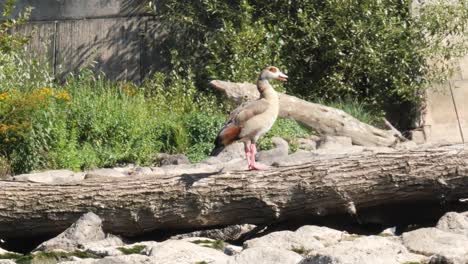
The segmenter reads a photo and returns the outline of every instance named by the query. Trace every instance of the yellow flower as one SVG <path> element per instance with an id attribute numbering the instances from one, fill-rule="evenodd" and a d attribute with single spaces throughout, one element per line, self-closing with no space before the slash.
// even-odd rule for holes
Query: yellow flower
<path id="1" fill-rule="evenodd" d="M 50 96 L 54 94 L 54 93 L 53 89 L 45 87 L 46 88 L 42 88 L 38 90 L 38 94 L 44 96 Z"/>
<path id="2" fill-rule="evenodd" d="M 55 96 L 55 98 L 66 101 L 70 101 L 71 99 L 71 97 L 69 93 L 65 91 L 60 91 L 62 92 L 58 92 Z"/>
<path id="3" fill-rule="evenodd" d="M 0 93 L 0 101 L 5 100 L 11 97 L 10 96 L 8 93 L 9 92 L 2 92 L 4 93 Z"/>

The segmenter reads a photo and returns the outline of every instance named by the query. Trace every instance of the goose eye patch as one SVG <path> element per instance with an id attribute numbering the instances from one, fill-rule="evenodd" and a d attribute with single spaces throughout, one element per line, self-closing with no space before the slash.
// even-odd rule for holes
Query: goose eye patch
<path id="1" fill-rule="evenodd" d="M 275 73 L 278 71 L 277 68 L 272 67 L 268 69 L 270 70 L 268 71 Z"/>

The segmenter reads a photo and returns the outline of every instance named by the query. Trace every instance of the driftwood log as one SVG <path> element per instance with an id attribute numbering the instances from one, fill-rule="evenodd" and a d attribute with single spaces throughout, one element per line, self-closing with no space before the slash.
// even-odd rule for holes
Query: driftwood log
<path id="1" fill-rule="evenodd" d="M 353 144 L 365 146 L 391 146 L 396 144 L 401 136 L 399 132 L 383 130 L 361 122 L 342 110 L 306 101 L 290 95 L 280 94 L 280 117 L 291 118 L 316 131 L 321 134 L 328 135 L 346 136 L 352 139 Z M 248 100 L 253 100 L 259 98 L 259 94 L 255 85 L 250 83 L 235 83 L 215 80 L 209 83 L 214 88 L 222 92 L 230 99 L 238 103 Z"/>
<path id="2" fill-rule="evenodd" d="M 213 174 L 200 174 L 169 176 L 90 180 L 77 183 L 56 185 L 5 181 L 0 181 L 0 238 L 55 234 L 64 230 L 84 213 L 91 211 L 103 218 L 106 231 L 127 236 L 141 235 L 152 230 L 198 228 L 246 223 L 257 224 L 268 224 L 300 219 L 314 219 L 337 214 L 352 215 L 366 222 L 366 216 L 360 213 L 376 207 L 377 215 L 369 216 L 369 221 L 380 221 L 377 214 L 389 206 L 393 208 L 390 214 L 395 215 L 401 213 L 398 209 L 406 203 L 429 204 L 448 204 L 468 198 L 468 145 L 451 145 L 423 149 L 318 159 L 311 157 L 302 164 L 273 168 L 267 171 L 237 171 Z"/>

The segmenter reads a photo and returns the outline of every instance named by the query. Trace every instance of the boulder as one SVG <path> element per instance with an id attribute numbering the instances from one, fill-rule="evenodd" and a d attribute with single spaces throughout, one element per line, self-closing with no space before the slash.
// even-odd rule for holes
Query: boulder
<path id="1" fill-rule="evenodd" d="M 289 145 L 287 141 L 279 137 L 272 137 L 272 142 L 275 147 L 272 149 L 258 152 L 256 156 L 256 160 L 261 162 L 268 163 L 272 164 L 271 163 L 279 158 L 287 156 L 289 151 Z"/>
<path id="2" fill-rule="evenodd" d="M 221 251 L 211 248 L 198 245 L 194 243 L 178 240 L 167 240 L 151 248 L 149 256 L 153 262 L 151 263 L 179 264 L 191 264 L 199 262 L 213 263 L 217 263 L 222 264 L 228 261 L 229 257 Z"/>
<path id="3" fill-rule="evenodd" d="M 17 263 L 13 260 L 7 259 L 0 259 L 0 264 L 15 264 Z"/>
<path id="4" fill-rule="evenodd" d="M 227 263 L 230 264 L 256 264 L 254 263 L 263 264 L 297 264 L 304 258 L 297 253 L 290 251 L 274 247 L 255 247 L 253 248 L 249 248 L 244 250 L 230 259 Z"/>
<path id="5" fill-rule="evenodd" d="M 245 155 L 244 144 L 240 142 L 236 142 L 228 146 L 220 153 L 216 156 L 215 157 L 211 157 L 201 163 L 212 164 L 217 164 L 229 161 L 240 158 L 245 159 Z"/>
<path id="6" fill-rule="evenodd" d="M 108 178 L 117 178 L 128 177 L 129 175 L 128 171 L 118 169 L 108 168 L 103 168 L 101 169 L 97 169 L 89 171 L 86 174 L 85 179 Z"/>
<path id="7" fill-rule="evenodd" d="M 44 242 L 37 247 L 34 251 L 44 251 L 46 252 L 59 250 L 66 251 L 73 251 L 85 249 L 91 247 L 102 247 L 122 245 L 124 244 L 118 237 L 110 235 L 106 236 L 102 229 L 102 221 L 96 214 L 89 212 L 81 217 L 67 229 L 56 237 Z"/>
<path id="8" fill-rule="evenodd" d="M 173 236 L 169 239 L 180 239 L 192 237 L 204 237 L 216 240 L 229 241 L 233 241 L 238 239 L 255 229 L 256 227 L 255 225 L 247 224 L 243 224 L 241 225 L 236 225 L 228 226 L 223 228 L 215 229 L 202 230 Z"/>
<path id="9" fill-rule="evenodd" d="M 298 149 L 309 151 L 316 150 L 317 146 L 317 142 L 309 138 L 299 138 L 297 141 L 298 145 Z"/>
<path id="10" fill-rule="evenodd" d="M 326 227 L 309 225 L 301 227 L 294 232 L 297 234 L 301 234 L 302 238 L 303 237 L 311 236 L 327 247 L 328 246 L 333 245 L 339 242 L 344 239 L 346 239 L 351 236 L 347 233 Z"/>
<path id="11" fill-rule="evenodd" d="M 174 154 L 174 155 L 163 153 L 159 153 L 156 159 L 156 164 L 160 166 L 173 165 L 179 165 L 186 164 L 190 164 L 190 162 L 188 158 L 185 155 L 181 154 Z"/>
<path id="12" fill-rule="evenodd" d="M 331 149 L 340 149 L 347 148 L 352 146 L 352 140 L 350 137 L 340 136 L 331 136 L 327 135 L 327 136 L 322 137 L 318 143 L 317 149 L 326 149 L 330 150 Z"/>
<path id="13" fill-rule="evenodd" d="M 441 217 L 438 222 L 436 227 L 441 230 L 452 233 L 457 234 L 464 235 L 468 238 L 468 212 L 463 213 L 449 212 L 447 213 Z"/>
<path id="14" fill-rule="evenodd" d="M 307 233 L 303 232 L 281 231 L 277 231 L 279 232 L 274 232 L 261 237 L 248 240 L 244 242 L 244 248 L 268 247 L 287 250 L 299 252 L 310 251 L 325 247 L 319 240 L 318 240 L 312 236 Z"/>
<path id="15" fill-rule="evenodd" d="M 377 263 L 382 264 L 392 264 L 399 263 L 420 262 L 426 260 L 426 257 L 410 253 L 404 246 L 395 239 L 389 239 L 385 237 L 377 236 L 370 236 L 366 237 L 350 237 L 339 243 L 326 248 L 318 249 L 313 252 L 299 264 L 373 264 Z"/>
<path id="16" fill-rule="evenodd" d="M 423 228 L 408 232 L 402 234 L 402 239 L 404 244 L 410 251 L 427 256 L 435 255 L 439 255 L 449 260 L 455 264 L 464 264 L 468 262 L 468 237 L 463 235 L 446 232 L 436 228 Z"/>
<path id="17" fill-rule="evenodd" d="M 39 173 L 23 174 L 17 175 L 12 177 L 12 180 L 17 181 L 24 181 L 42 183 L 55 184 L 72 183 L 82 181 L 85 177 L 85 173 L 81 172 L 75 172 L 68 170 L 50 170 L 52 171 L 37 172 Z"/>

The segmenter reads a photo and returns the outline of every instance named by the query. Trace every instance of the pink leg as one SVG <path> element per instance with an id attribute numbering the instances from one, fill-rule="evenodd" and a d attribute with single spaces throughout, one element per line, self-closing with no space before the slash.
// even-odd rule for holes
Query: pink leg
<path id="1" fill-rule="evenodd" d="M 244 145 L 245 153 L 248 165 L 248 168 L 250 171 L 252 164 L 251 156 L 252 157 L 250 148 L 249 144 L 251 143 L 244 143 Z"/>
<path id="2" fill-rule="evenodd" d="M 268 166 L 257 163 L 256 164 L 255 158 L 256 152 L 257 152 L 255 144 L 251 144 L 250 147 L 251 160 L 251 164 L 249 167 L 250 170 L 265 170 L 269 168 Z"/>

